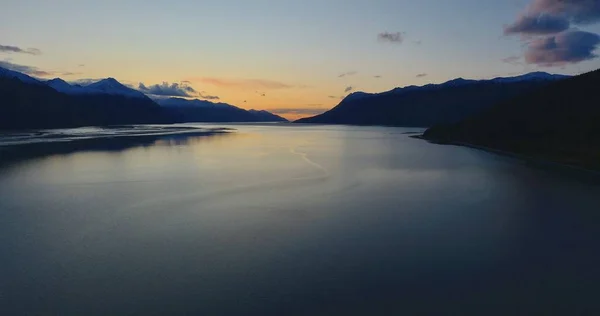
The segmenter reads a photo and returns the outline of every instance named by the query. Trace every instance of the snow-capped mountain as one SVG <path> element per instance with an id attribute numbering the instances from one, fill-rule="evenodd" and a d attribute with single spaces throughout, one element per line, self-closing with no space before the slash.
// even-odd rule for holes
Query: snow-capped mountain
<path id="1" fill-rule="evenodd" d="M 146 99 L 147 97 L 143 93 L 128 87 L 122 84 L 113 78 L 104 79 L 84 85 L 69 83 L 59 78 L 55 78 L 44 82 L 45 84 L 62 93 L 73 95 L 80 95 L 87 94 L 91 95 L 98 94 L 119 95 L 131 98 L 141 98 Z"/>
<path id="2" fill-rule="evenodd" d="M 100 93 L 114 95 L 120 95 L 128 97 L 137 98 L 147 98 L 147 96 L 141 92 L 134 89 L 128 87 L 122 84 L 113 78 L 108 78 L 83 86 L 83 88 L 90 93 Z"/>
<path id="3" fill-rule="evenodd" d="M 52 79 L 45 82 L 46 84 L 54 89 L 59 92 L 67 94 L 87 94 L 87 93 L 91 94 L 94 92 L 86 89 L 80 85 L 74 84 L 70 84 L 63 80 L 59 78 L 54 78 L 56 79 Z"/>

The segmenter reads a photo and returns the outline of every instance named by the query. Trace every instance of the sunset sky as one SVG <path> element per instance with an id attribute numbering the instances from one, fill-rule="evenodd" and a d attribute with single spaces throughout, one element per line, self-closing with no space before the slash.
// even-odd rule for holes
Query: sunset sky
<path id="1" fill-rule="evenodd" d="M 353 91 L 380 92 L 399 86 L 442 82 L 456 77 L 483 78 L 514 75 L 539 70 L 556 73 L 577 74 L 600 67 L 600 62 L 593 53 L 600 43 L 600 1 L 592 0 L 418 0 L 278 0 L 173 0 L 169 1 L 111 0 L 3 0 L 0 12 L 0 65 L 44 78 L 61 77 L 68 81 L 112 77 L 141 89 L 163 93 L 181 90 L 192 96 L 230 103 L 243 108 L 267 109 L 293 119 L 319 113 L 336 105 L 342 97 Z"/>

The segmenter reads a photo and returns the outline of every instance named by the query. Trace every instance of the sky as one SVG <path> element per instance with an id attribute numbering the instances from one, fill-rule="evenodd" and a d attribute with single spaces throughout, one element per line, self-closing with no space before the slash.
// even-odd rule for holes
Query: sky
<path id="1" fill-rule="evenodd" d="M 68 81 L 96 79 L 111 77 L 149 94 L 192 97 L 229 103 L 243 108 L 266 109 L 291 119 L 318 114 L 338 104 L 343 97 L 354 91 L 379 92 L 402 86 L 444 82 L 457 77 L 477 79 L 516 75 L 533 71 L 567 74 L 577 74 L 600 68 L 600 60 L 595 57 L 600 40 L 600 0 L 326 0 L 173 0 L 167 1 L 141 0 L 2 0 L 0 14 L 0 66 L 17 70 L 42 78 L 60 77 Z"/>

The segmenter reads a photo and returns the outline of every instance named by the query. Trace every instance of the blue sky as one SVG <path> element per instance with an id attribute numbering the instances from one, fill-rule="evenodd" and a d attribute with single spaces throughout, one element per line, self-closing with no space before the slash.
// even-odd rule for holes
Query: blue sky
<path id="1" fill-rule="evenodd" d="M 535 0 L 421 0 L 417 1 L 389 0 L 330 0 L 326 1 L 224 0 L 120 1 L 4 0 L 0 14 L 0 45 L 40 49 L 40 54 L 0 52 L 0 59 L 6 63 L 29 66 L 48 73 L 46 77 L 60 76 L 68 80 L 110 77 L 135 85 L 141 82 L 148 85 L 164 82 L 186 84 L 207 94 L 218 96 L 224 101 L 248 108 L 273 109 L 304 109 L 306 113 L 332 107 L 346 94 L 345 90 L 382 91 L 398 86 L 445 81 L 456 77 L 477 78 L 512 75 L 535 70 L 573 74 L 600 68 L 598 59 L 546 66 L 525 63 L 513 64 L 502 61 L 507 57 L 522 58 L 527 45 L 523 35 L 504 35 L 504 27 L 514 22 Z M 382 41 L 377 35 L 385 32 L 392 34 L 400 33 L 401 42 Z M 599 25 L 592 23 L 573 27 L 600 34 Z"/>

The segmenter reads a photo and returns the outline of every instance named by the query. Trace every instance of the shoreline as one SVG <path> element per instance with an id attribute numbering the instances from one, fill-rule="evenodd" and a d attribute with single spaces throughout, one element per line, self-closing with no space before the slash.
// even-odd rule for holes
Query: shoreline
<path id="1" fill-rule="evenodd" d="M 412 135 L 408 137 L 424 140 L 433 144 L 457 146 L 470 148 L 516 159 L 539 166 L 556 170 L 575 172 L 581 175 L 592 176 L 600 179 L 600 170 L 584 168 L 579 166 L 567 164 L 532 156 L 525 155 L 499 149 L 464 142 L 454 141 L 438 141 L 434 139 L 430 139 L 423 137 L 423 133 L 419 135 Z"/>
<path id="2" fill-rule="evenodd" d="M 50 141 L 41 141 L 0 145 L 0 168 L 4 165 L 39 157 L 66 154 L 70 154 L 75 152 L 92 151 L 119 151 L 140 146 L 149 146 L 161 139 L 176 139 L 180 137 L 186 138 L 195 137 L 205 137 L 229 134 L 231 131 L 227 129 L 214 129 L 184 128 L 179 130 L 173 130 L 162 132 L 133 134 L 113 135 L 103 135 L 95 137 L 88 137 Z"/>

